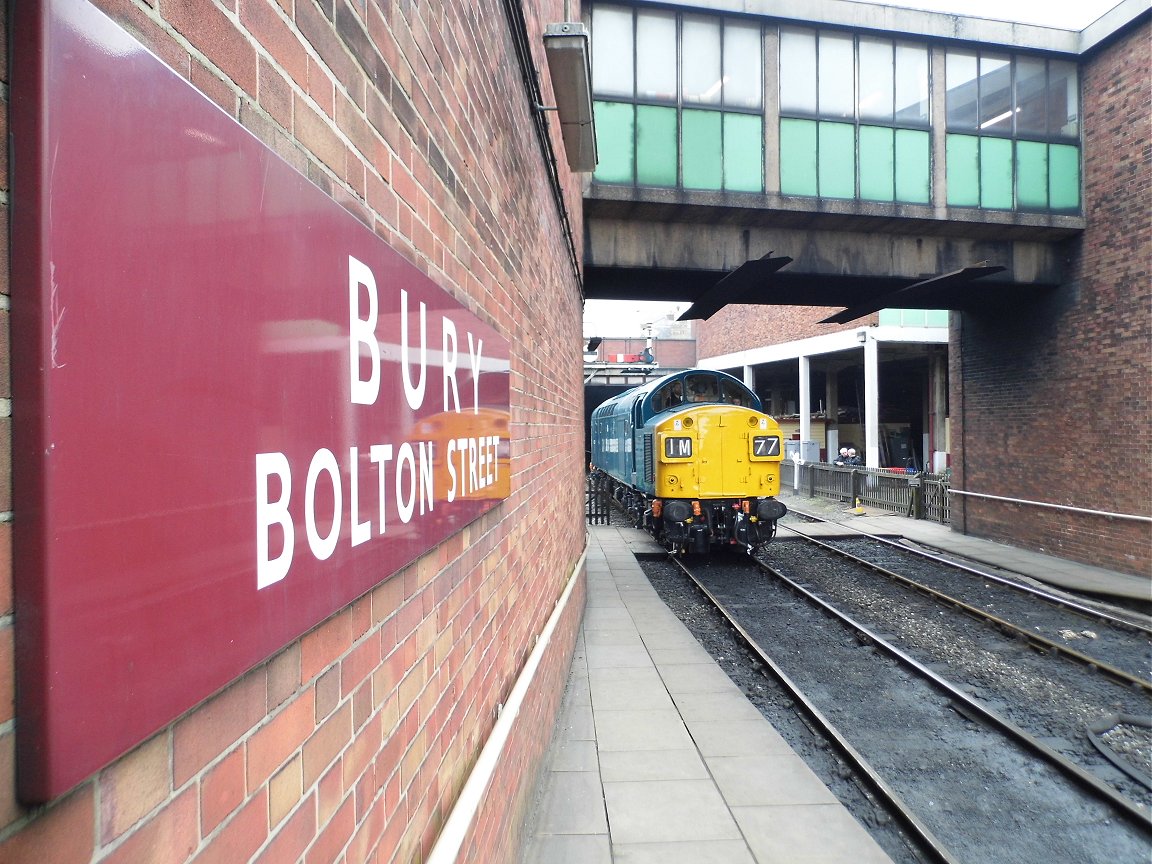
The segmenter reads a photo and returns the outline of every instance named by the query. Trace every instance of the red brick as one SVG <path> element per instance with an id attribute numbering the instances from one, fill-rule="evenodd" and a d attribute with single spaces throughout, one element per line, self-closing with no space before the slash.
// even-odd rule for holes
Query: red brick
<path id="1" fill-rule="evenodd" d="M 351 704 L 346 702 L 319 727 L 303 746 L 304 770 L 304 787 L 311 786 L 337 757 L 351 739 Z"/>
<path id="2" fill-rule="evenodd" d="M 178 787 L 231 747 L 265 716 L 266 701 L 265 676 L 259 671 L 243 678 L 223 692 L 192 712 L 187 718 L 177 723 L 173 731 L 174 784 Z"/>
<path id="3" fill-rule="evenodd" d="M 247 751 L 247 781 L 249 789 L 254 789 L 261 785 L 301 747 L 315 729 L 313 713 L 313 696 L 311 691 L 307 691 L 289 704 L 249 737 L 246 743 Z"/>
<path id="4" fill-rule="evenodd" d="M 89 782 L 42 813 L 23 830 L 0 843 L 0 862 L 41 862 L 55 864 L 86 864 L 92 859 L 94 851 L 94 786 Z"/>
<path id="5" fill-rule="evenodd" d="M 190 787 L 171 801 L 138 829 L 125 839 L 108 857 L 101 859 L 101 864 L 139 864 L 144 861 L 150 864 L 180 864 L 187 861 L 199 843 L 197 796 L 195 787 Z"/>
<path id="6" fill-rule="evenodd" d="M 247 793 L 245 778 L 244 752 L 242 748 L 238 748 L 210 769 L 201 782 L 201 812 L 202 834 L 207 837 L 242 803 Z"/>
<path id="7" fill-rule="evenodd" d="M 317 679 L 315 687 L 315 718 L 317 723 L 321 722 L 336 708 L 340 701 L 340 669 L 335 665 Z"/>
<path id="8" fill-rule="evenodd" d="M 162 804 L 172 793 L 171 763 L 168 736 L 161 734 L 146 742 L 102 772 L 98 779 L 100 791 L 100 843 L 109 843 L 131 828 L 150 812 Z"/>
<path id="9" fill-rule="evenodd" d="M 256 860 L 256 864 L 278 864 L 297 861 L 316 835 L 316 809 L 312 802 L 306 800 L 276 831 L 276 836 Z"/>
<path id="10" fill-rule="evenodd" d="M 345 610 L 328 619 L 301 639 L 301 681 L 307 682 L 332 666 L 351 646 L 351 615 Z"/>
<path id="11" fill-rule="evenodd" d="M 193 859 L 194 864 L 235 864 L 235 862 L 248 861 L 264 843 L 269 835 L 267 789 L 260 789 L 243 807 L 208 843 L 206 847 Z"/>
<path id="12" fill-rule="evenodd" d="M 381 662 L 379 639 L 366 638 L 346 655 L 340 665 L 340 692 L 342 697 L 346 697 L 364 681 Z"/>
<path id="13" fill-rule="evenodd" d="M 276 8 L 266 0 L 240 0 L 240 22 L 288 75 L 303 86 L 307 75 L 307 51 L 300 37 L 283 15 L 279 14 Z"/>
<path id="14" fill-rule="evenodd" d="M 267 667 L 268 687 L 267 707 L 270 713 L 298 692 L 301 684 L 300 663 L 300 643 L 293 643 L 269 662 Z"/>
<path id="15" fill-rule="evenodd" d="M 277 826 L 299 803 L 303 794 L 302 769 L 302 759 L 297 755 L 269 780 L 269 815 L 270 825 Z"/>
<path id="16" fill-rule="evenodd" d="M 333 815 L 322 829 L 316 841 L 305 857 L 305 864 L 329 864 L 338 860 L 340 853 L 350 838 L 354 829 L 353 812 L 353 802 L 349 799 Z"/>
<path id="17" fill-rule="evenodd" d="M 196 0 L 168 0 L 163 5 L 163 13 L 169 22 L 197 48 L 205 54 L 242 91 L 253 95 L 256 91 L 256 55 L 255 48 L 228 17 L 214 5 Z"/>

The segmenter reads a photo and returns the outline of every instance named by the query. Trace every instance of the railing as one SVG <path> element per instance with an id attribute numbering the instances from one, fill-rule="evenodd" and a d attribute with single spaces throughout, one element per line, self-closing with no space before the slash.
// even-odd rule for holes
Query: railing
<path id="1" fill-rule="evenodd" d="M 811 497 L 819 497 L 843 502 L 849 505 L 871 507 L 918 519 L 927 519 L 943 523 L 949 522 L 948 475 L 918 474 L 861 467 L 840 467 L 825 463 L 810 463 L 798 464 L 790 459 L 781 463 L 781 485 Z"/>
<path id="2" fill-rule="evenodd" d="M 600 470 L 594 470 L 586 475 L 586 518 L 589 525 L 609 525 L 609 514 L 611 503 L 611 488 L 609 476 Z"/>

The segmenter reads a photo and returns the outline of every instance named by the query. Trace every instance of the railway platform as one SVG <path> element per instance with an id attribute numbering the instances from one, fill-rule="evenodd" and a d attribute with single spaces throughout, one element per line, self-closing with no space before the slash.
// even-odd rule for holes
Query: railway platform
<path id="1" fill-rule="evenodd" d="M 589 528 L 587 605 L 563 701 L 524 836 L 521 864 L 796 864 L 807 862 L 886 864 L 890 859 L 719 667 L 653 590 L 635 556 L 662 551 L 645 533 L 625 527 L 597 526 Z"/>

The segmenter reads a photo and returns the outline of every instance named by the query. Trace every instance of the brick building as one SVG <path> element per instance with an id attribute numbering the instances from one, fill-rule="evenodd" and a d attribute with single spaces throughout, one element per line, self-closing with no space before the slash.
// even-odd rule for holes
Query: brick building
<path id="1" fill-rule="evenodd" d="M 1152 398 L 1152 226 L 1148 213 L 1152 190 L 1152 140 L 1147 133 L 1152 104 L 1147 84 L 1152 66 L 1152 28 L 1146 15 L 1141 25 L 1129 28 L 1082 59 L 1085 231 L 1063 244 L 1067 276 L 1056 292 L 1042 302 L 1007 313 L 954 315 L 950 341 L 951 399 L 957 424 L 953 436 L 956 488 L 1023 502 L 963 498 L 956 515 L 959 530 L 1118 570 L 1147 575 L 1152 557 L 1152 532 L 1147 524 L 1093 513 L 1033 506 L 1024 500 L 1120 514 L 1147 515 L 1152 501 L 1152 435 L 1148 428 Z"/>
<path id="2" fill-rule="evenodd" d="M 37 521 L 29 484 L 10 485 L 12 444 L 36 426 L 34 401 L 10 368 L 36 365 L 26 355 L 35 288 L 14 277 L 33 254 L 21 240 L 8 245 L 10 217 L 33 197 L 37 156 L 0 138 L 0 214 L 4 221 L 0 382 L 4 405 L 0 548 L 0 861 L 22 862 L 345 861 L 425 861 L 460 797 L 473 804 L 453 836 L 468 861 L 509 861 L 562 687 L 583 605 L 582 450 L 579 355 L 581 219 L 578 176 L 566 168 L 559 119 L 532 106 L 555 103 L 542 37 L 547 24 L 564 20 L 566 3 L 379 3 L 354 0 L 24 0 L 0 7 L 0 45 L 18 47 L 7 57 L 0 120 L 8 133 L 16 106 L 47 128 L 61 117 L 35 101 L 76 74 L 32 87 L 40 68 L 78 59 L 54 54 L 72 22 L 119 47 L 85 62 L 111 64 L 110 80 L 97 95 L 175 93 L 192 105 L 187 146 L 210 149 L 226 139 L 265 160 L 269 149 L 299 173 L 324 216 L 419 282 L 437 286 L 449 307 L 510 347 L 508 429 L 500 464 L 512 470 L 507 497 L 391 574 L 381 566 L 376 584 L 227 683 L 47 800 L 28 800 L 26 790 L 42 788 L 25 695 L 39 682 L 13 679 L 35 609 L 13 582 L 29 586 L 30 547 L 12 527 Z M 220 382 L 200 391 L 194 428 L 213 423 L 238 384 Z M 222 310 L 207 284 L 171 310 L 193 324 Z M 103 197 L 90 216 L 93 228 L 148 191 L 132 183 Z M 100 428 L 128 382 L 113 375 L 87 388 L 109 396 L 90 422 Z M 164 658 L 175 681 L 206 665 L 209 652 Z M 226 180 L 200 201 L 208 213 L 239 201 Z M 151 539 L 143 535 L 121 549 L 126 567 L 150 558 Z M 320 327 L 305 321 L 269 333 L 291 352 L 291 341 Z M 174 351 L 206 360 L 216 349 L 210 334 L 199 345 L 173 343 Z M 72 293 L 62 320 L 82 321 L 87 295 Z M 492 768 L 477 795 L 465 786 L 478 763 Z M 512 688 L 527 667 L 536 674 L 522 698 Z M 220 255 L 244 255 L 241 247 L 199 259 L 206 274 Z M 155 90 L 124 83 L 139 74 L 158 84 Z M 226 341 L 240 327 L 235 319 L 215 330 Z M 326 413 L 322 381 L 316 380 L 316 413 Z M 130 254 L 137 239 L 95 256 Z M 148 578 L 164 585 L 168 568 L 159 562 Z M 465 334 L 460 331 L 458 377 L 464 373 Z M 102 145 L 113 128 L 96 129 L 89 141 Z M 68 370 L 93 368 L 73 355 Z M 172 192 L 195 198 L 197 183 Z M 119 327 L 108 348 L 130 338 Z M 211 157 L 201 177 L 213 180 Z M 63 719 L 80 729 L 85 717 Z"/>

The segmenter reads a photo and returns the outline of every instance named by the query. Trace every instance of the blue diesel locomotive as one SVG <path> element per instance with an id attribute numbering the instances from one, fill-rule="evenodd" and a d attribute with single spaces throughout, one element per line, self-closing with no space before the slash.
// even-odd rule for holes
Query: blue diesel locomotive
<path id="1" fill-rule="evenodd" d="M 775 496 L 779 493 L 783 440 L 777 421 L 763 412 L 760 399 L 738 379 L 718 371 L 697 369 L 676 373 L 619 394 L 596 408 L 591 417 L 591 467 L 612 477 L 613 492 L 637 527 L 647 528 L 666 548 L 676 552 L 703 553 L 736 546 L 750 553 L 775 537 L 777 522 L 788 510 Z"/>

